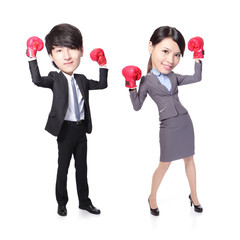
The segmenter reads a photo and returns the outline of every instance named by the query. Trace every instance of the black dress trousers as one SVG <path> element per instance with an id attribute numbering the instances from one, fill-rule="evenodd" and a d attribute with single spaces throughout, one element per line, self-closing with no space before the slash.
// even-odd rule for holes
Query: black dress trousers
<path id="1" fill-rule="evenodd" d="M 89 193 L 88 183 L 87 178 L 87 145 L 86 128 L 84 120 L 79 125 L 74 122 L 64 121 L 60 132 L 57 139 L 58 147 L 58 166 L 56 184 L 56 198 L 59 205 L 66 205 L 68 201 L 67 184 L 67 177 L 70 161 L 73 155 L 75 160 L 76 178 L 77 189 L 79 201 L 79 205 L 89 204 L 90 200 L 88 197 Z"/>

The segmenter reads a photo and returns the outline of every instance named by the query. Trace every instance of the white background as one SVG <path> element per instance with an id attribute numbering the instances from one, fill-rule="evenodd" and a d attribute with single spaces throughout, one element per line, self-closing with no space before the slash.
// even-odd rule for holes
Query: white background
<path id="1" fill-rule="evenodd" d="M 239 147 L 240 122 L 239 111 L 239 94 L 240 80 L 238 75 L 239 67 L 239 6 L 237 0 L 223 1 L 219 0 L 205 1 L 180 0 L 114 1 L 107 0 L 95 1 L 54 0 L 46 2 L 25 0 L 19 1 L 7 1 L 1 7 L 0 22 L 1 39 L 1 56 L 0 60 L 1 72 L 0 100 L 1 118 L 0 131 L 1 135 L 0 200 L 1 239 L 35 239 L 140 239 L 199 239 L 239 239 L 239 204 L 240 200 L 239 187 L 240 180 Z M 94 205 L 102 210 L 101 216 L 94 216 L 78 209 L 78 202 L 76 190 L 73 160 L 69 170 L 68 187 L 69 191 L 68 216 L 64 218 L 57 215 L 57 206 L 55 198 L 55 181 L 57 166 L 57 146 L 56 139 L 44 130 L 52 99 L 51 90 L 38 88 L 32 83 L 27 60 L 25 55 L 27 38 L 35 35 L 43 39 L 52 27 L 61 23 L 69 23 L 79 28 L 82 32 L 84 44 L 84 56 L 78 71 L 93 79 L 98 79 L 98 65 L 90 60 L 89 52 L 98 46 L 104 49 L 108 61 L 109 73 L 109 86 L 106 90 L 90 92 L 90 100 L 93 122 L 93 133 L 88 136 L 88 157 L 90 196 Z M 161 213 L 157 218 L 150 215 L 147 201 L 150 190 L 152 175 L 159 162 L 159 126 L 157 109 L 151 98 L 147 98 L 141 111 L 137 112 L 133 110 L 121 71 L 126 65 L 135 65 L 141 68 L 145 75 L 149 57 L 147 45 L 151 35 L 156 28 L 165 25 L 174 26 L 184 34 L 186 42 L 192 37 L 201 36 L 205 42 L 204 48 L 206 53 L 203 63 L 203 77 L 202 82 L 179 88 L 179 96 L 184 106 L 188 109 L 195 128 L 197 180 L 199 199 L 205 210 L 199 215 L 190 208 L 188 197 L 189 189 L 182 160 L 176 161 L 172 164 L 163 181 L 158 194 L 158 203 Z M 191 52 L 186 49 L 185 56 L 174 71 L 183 74 L 192 74 L 194 65 Z M 37 54 L 41 74 L 46 75 L 54 69 L 45 49 Z"/>

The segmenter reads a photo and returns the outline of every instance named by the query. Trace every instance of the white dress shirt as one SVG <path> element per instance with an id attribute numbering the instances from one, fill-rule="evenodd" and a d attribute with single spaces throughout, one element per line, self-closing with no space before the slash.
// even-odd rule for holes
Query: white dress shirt
<path id="1" fill-rule="evenodd" d="M 68 74 L 63 73 L 67 79 L 68 85 L 68 106 L 66 114 L 64 120 L 71 121 L 77 121 L 75 114 L 74 107 L 74 100 L 72 87 L 71 82 L 72 77 L 73 77 L 74 79 L 73 75 L 71 76 L 67 75 Z M 78 84 L 77 85 L 75 78 L 74 81 L 74 83 L 76 88 L 78 103 L 80 115 L 80 120 L 84 120 L 85 116 L 84 111 L 84 100 L 80 91 Z"/>

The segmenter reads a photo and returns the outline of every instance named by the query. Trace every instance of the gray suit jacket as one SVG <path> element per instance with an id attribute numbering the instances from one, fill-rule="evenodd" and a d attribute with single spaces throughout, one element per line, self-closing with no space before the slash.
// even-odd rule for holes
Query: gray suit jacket
<path id="1" fill-rule="evenodd" d="M 197 82 L 201 80 L 202 70 L 202 63 L 195 63 L 195 72 L 193 76 L 176 74 L 173 72 L 169 73 L 168 76 L 171 82 L 172 86 L 171 92 L 169 92 L 165 86 L 161 84 L 156 75 L 152 74 L 151 72 L 145 76 L 142 77 L 138 92 L 136 90 L 131 92 L 130 91 L 130 96 L 133 106 L 136 111 L 140 110 L 148 93 L 158 107 L 160 121 L 169 118 L 177 116 L 178 114 L 182 114 L 187 113 L 187 111 L 180 102 L 178 95 L 178 86 Z"/>

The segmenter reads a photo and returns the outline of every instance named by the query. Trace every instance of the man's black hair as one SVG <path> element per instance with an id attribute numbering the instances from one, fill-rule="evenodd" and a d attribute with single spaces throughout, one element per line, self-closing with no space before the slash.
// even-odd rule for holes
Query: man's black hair
<path id="1" fill-rule="evenodd" d="M 79 29 L 69 24 L 59 24 L 52 28 L 52 30 L 46 35 L 45 40 L 45 44 L 48 54 L 52 54 L 52 50 L 56 47 L 65 47 L 73 49 L 77 49 L 81 50 L 83 46 L 83 44 L 82 35 Z M 53 66 L 57 67 L 55 63 L 53 61 Z"/>

